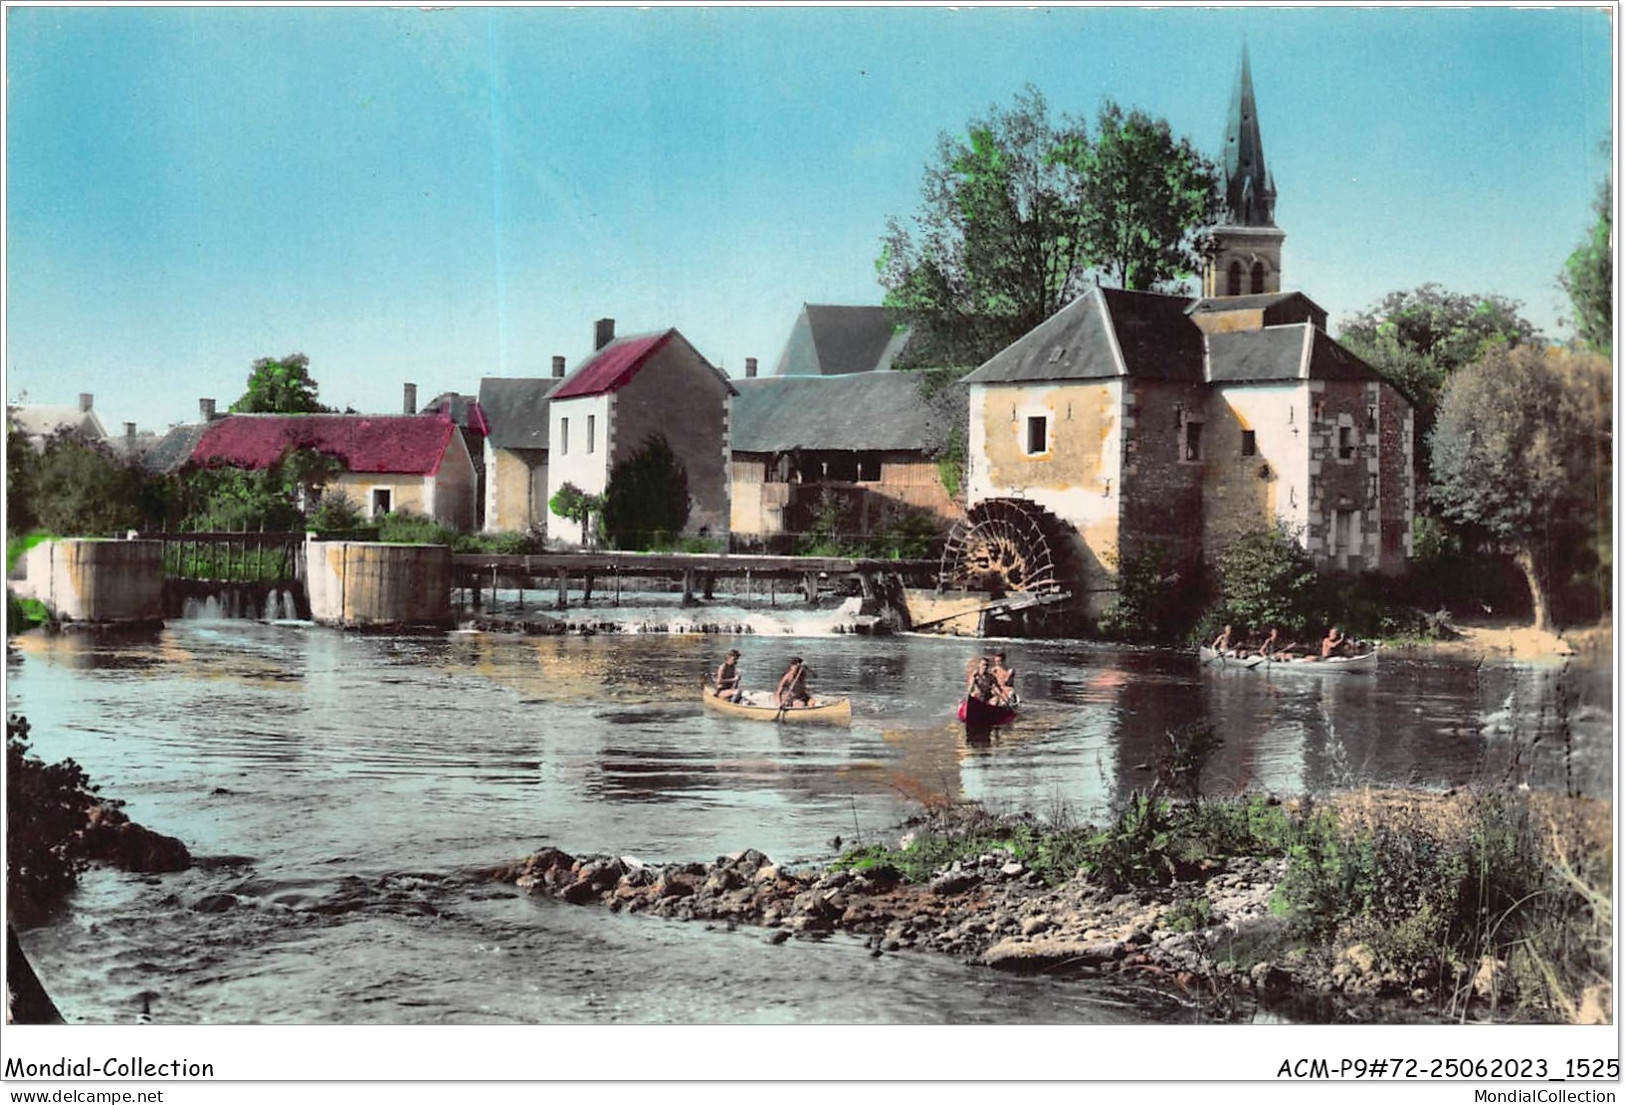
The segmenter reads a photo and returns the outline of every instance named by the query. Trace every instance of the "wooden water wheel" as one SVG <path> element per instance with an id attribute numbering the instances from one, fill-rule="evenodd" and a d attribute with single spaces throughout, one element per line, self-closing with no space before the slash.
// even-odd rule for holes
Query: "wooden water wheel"
<path id="1" fill-rule="evenodd" d="M 952 529 L 944 549 L 939 580 L 943 588 L 987 591 L 996 598 L 1018 592 L 1040 596 L 1061 594 L 1070 588 L 1066 567 L 1067 527 L 1057 517 L 1034 502 L 1022 499 L 989 499 L 976 504 Z"/>

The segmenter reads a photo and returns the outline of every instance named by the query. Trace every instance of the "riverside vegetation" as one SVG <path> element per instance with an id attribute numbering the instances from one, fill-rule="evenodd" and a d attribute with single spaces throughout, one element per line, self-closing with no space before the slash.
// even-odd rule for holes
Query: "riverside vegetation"
<path id="1" fill-rule="evenodd" d="M 1311 1020 L 1482 1019 L 1542 1022 L 1605 1022 L 1611 1018 L 1612 892 L 1611 807 L 1605 802 L 1489 784 L 1451 793 L 1367 790 L 1284 801 L 1268 795 L 1205 797 L 1198 786 L 1203 761 L 1219 740 L 1209 727 L 1172 732 L 1153 785 L 1130 794 L 1104 825 L 1076 824 L 1067 816 L 998 815 L 974 805 L 937 804 L 912 820 L 899 841 L 851 846 L 826 867 L 795 874 L 753 849 L 705 863 L 650 867 L 612 856 L 576 857 L 550 848 L 488 874 L 536 893 L 658 916 L 764 926 L 773 942 L 840 931 L 866 936 L 874 955 L 910 948 L 944 951 L 984 966 L 1146 983 L 1203 1008 L 1214 1019 L 1243 1015 L 1252 1003 L 1286 1007 Z"/>

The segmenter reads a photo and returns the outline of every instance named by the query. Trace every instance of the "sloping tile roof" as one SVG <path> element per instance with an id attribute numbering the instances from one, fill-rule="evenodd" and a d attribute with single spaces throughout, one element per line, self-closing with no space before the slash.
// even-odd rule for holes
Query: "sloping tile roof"
<path id="1" fill-rule="evenodd" d="M 1305 326 L 1297 325 L 1262 330 L 1214 334 L 1209 337 L 1209 378 L 1215 383 L 1282 381 L 1295 381 L 1303 378 L 1305 346 Z"/>
<path id="2" fill-rule="evenodd" d="M 1297 291 L 1290 291 L 1230 297 L 1216 297 L 1197 300 L 1189 310 L 1193 317 L 1238 312 L 1261 311 L 1265 326 L 1284 325 L 1301 322 L 1308 322 L 1322 329 L 1326 326 L 1327 312 L 1307 296 Z"/>
<path id="3" fill-rule="evenodd" d="M 488 439 L 493 447 L 505 449 L 547 449 L 549 437 L 548 399 L 550 391 L 560 383 L 558 379 L 548 378 L 485 378 L 481 380 L 478 406 L 483 412 L 488 431 Z"/>
<path id="4" fill-rule="evenodd" d="M 1306 324 L 1270 327 L 1259 331 L 1214 334 L 1209 339 L 1209 379 L 1216 383 L 1261 382 L 1312 379 L 1370 381 L 1382 379 L 1378 373 L 1319 329 Z"/>
<path id="5" fill-rule="evenodd" d="M 1085 293 L 966 377 L 965 383 L 991 383 L 1110 378 L 1122 375 L 1199 382 L 1203 377 L 1202 333 L 1186 315 L 1192 301 L 1185 297 L 1097 288 Z"/>
<path id="6" fill-rule="evenodd" d="M 805 305 L 793 328 L 775 371 L 777 376 L 836 375 L 887 370 L 907 342 L 908 332 L 896 332 L 885 308 L 875 306 Z"/>
<path id="7" fill-rule="evenodd" d="M 564 399 L 613 392 L 628 382 L 652 354 L 662 346 L 676 333 L 675 329 L 669 329 L 663 333 L 617 339 L 600 350 L 569 374 L 551 395 L 550 399 Z"/>
<path id="8" fill-rule="evenodd" d="M 489 433 L 489 427 L 482 408 L 477 397 L 453 392 L 446 392 L 430 400 L 421 407 L 419 413 L 439 413 L 446 414 L 463 429 L 482 437 Z"/>
<path id="9" fill-rule="evenodd" d="M 139 453 L 140 464 L 149 471 L 166 474 L 177 471 L 191 460 L 193 452 L 204 433 L 209 427 L 210 423 L 193 423 L 174 427 L 158 438 L 151 446 Z"/>
<path id="10" fill-rule="evenodd" d="M 732 404 L 731 447 L 735 453 L 773 453 L 794 450 L 856 450 L 921 451 L 933 440 L 933 410 L 919 393 L 920 376 L 913 372 L 878 371 L 869 373 L 828 376 L 763 377 L 733 381 L 738 393 Z"/>
<path id="11" fill-rule="evenodd" d="M 76 405 L 31 405 L 8 406 L 7 413 L 10 426 L 23 435 L 32 438 L 45 438 L 63 430 L 74 432 L 81 436 L 97 440 L 105 439 L 107 435 L 97 415 Z"/>
<path id="12" fill-rule="evenodd" d="M 1381 375 L 1353 353 L 1343 347 L 1323 331 L 1316 329 L 1314 334 L 1309 374 L 1314 379 L 1360 380 L 1369 381 L 1381 379 Z"/>
<path id="13" fill-rule="evenodd" d="M 268 468 L 294 449 L 309 448 L 342 461 L 350 472 L 425 475 L 437 473 L 456 425 L 445 415 L 230 415 L 209 424 L 190 455 L 193 464 L 224 464 L 251 469 Z"/>

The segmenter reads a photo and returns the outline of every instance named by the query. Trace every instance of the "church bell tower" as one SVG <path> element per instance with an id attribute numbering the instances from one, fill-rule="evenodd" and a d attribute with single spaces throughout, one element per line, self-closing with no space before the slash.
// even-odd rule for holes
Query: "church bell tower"
<path id="1" fill-rule="evenodd" d="M 1286 235 L 1274 225 L 1275 185 L 1265 163 L 1247 50 L 1244 45 L 1225 138 L 1222 160 L 1225 213 L 1220 224 L 1211 229 L 1214 249 L 1204 273 L 1203 293 L 1206 298 L 1280 292 L 1281 247 Z"/>

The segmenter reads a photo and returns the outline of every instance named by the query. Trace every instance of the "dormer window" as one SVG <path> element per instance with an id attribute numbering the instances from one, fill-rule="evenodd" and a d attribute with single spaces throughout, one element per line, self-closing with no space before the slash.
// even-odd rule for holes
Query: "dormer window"
<path id="1" fill-rule="evenodd" d="M 1265 267 L 1262 261 L 1254 261 L 1251 272 L 1251 293 L 1258 294 L 1265 292 Z"/>
<path id="2" fill-rule="evenodd" d="M 1233 260 L 1230 264 L 1228 269 L 1227 296 L 1238 296 L 1242 294 L 1243 269 L 1240 260 Z"/>

